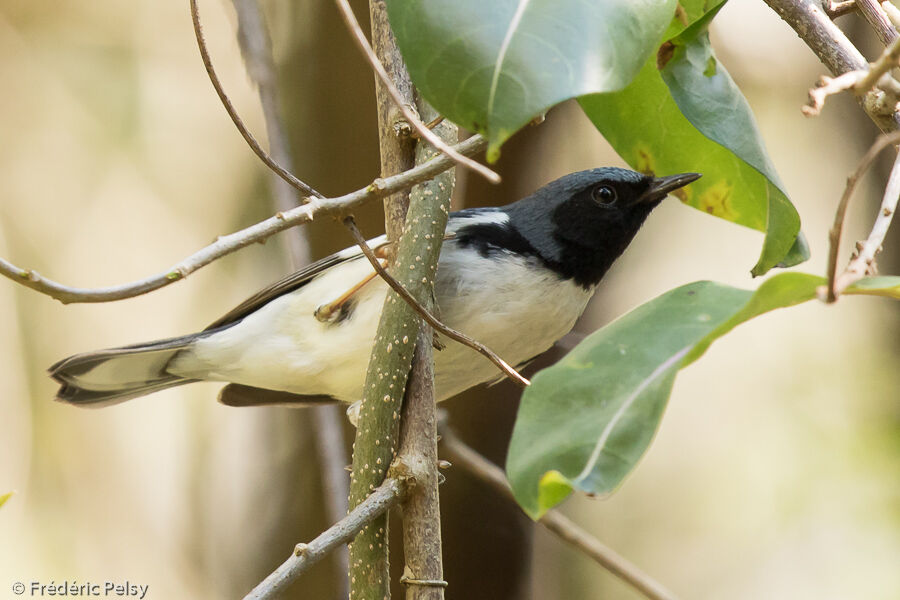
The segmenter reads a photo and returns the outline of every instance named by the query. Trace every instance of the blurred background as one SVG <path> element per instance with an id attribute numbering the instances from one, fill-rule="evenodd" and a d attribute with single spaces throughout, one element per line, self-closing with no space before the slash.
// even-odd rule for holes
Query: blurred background
<path id="1" fill-rule="evenodd" d="M 206 383 L 178 388 L 97 412 L 52 402 L 56 386 L 45 375 L 46 366 L 72 353 L 181 334 L 200 329 L 259 288 L 290 271 L 285 233 L 212 264 L 175 285 L 145 296 L 107 305 L 66 305 L 0 279 L 0 492 L 17 491 L 0 512 L 0 598 L 11 597 L 15 581 L 123 581 L 149 586 L 149 599 L 239 598 L 286 558 L 296 542 L 309 540 L 328 525 L 316 450 L 314 409 L 232 409 L 215 403 L 218 385 Z M 900 307 L 889 299 L 845 298 L 833 307 L 814 302 L 755 319 L 716 343 L 705 357 L 679 375 L 662 426 L 646 457 L 618 493 L 606 499 L 571 498 L 562 510 L 685 599 L 887 599 L 900 597 Z M 244 144 L 214 94 L 197 53 L 186 2 L 0 0 L 0 256 L 70 285 L 90 287 L 124 283 L 163 270 L 215 239 L 273 214 L 269 174 Z M 753 107 L 770 152 L 803 219 L 813 258 L 799 270 L 824 272 L 828 229 L 845 179 L 878 132 L 849 98 L 831 98 L 819 119 L 805 119 L 798 110 L 824 67 L 763 2 L 731 2 L 714 22 L 714 45 Z M 298 175 L 329 196 L 363 187 L 379 174 L 372 76 L 328 1 L 263 0 L 277 61 L 282 113 L 288 125 Z M 512 598 L 633 599 L 639 595 L 531 523 L 514 506 L 458 468 L 450 468 L 442 488 L 448 598 Z M 703 278 L 747 288 L 763 236 L 669 201 L 657 210 L 602 286 L 577 330 L 585 334 L 672 287 Z M 622 162 L 571 102 L 551 111 L 545 123 L 518 134 L 503 150 L 500 187 L 461 174 L 456 206 L 510 203 L 565 172 Z M 502 465 L 517 403 L 518 389 L 505 383 L 447 402 L 450 424 L 472 445 Z M 230 1 L 201 2 L 208 42 L 225 87 L 252 130 L 265 141 L 265 124 L 235 38 L 237 20 Z M 846 249 L 867 233 L 886 175 L 883 164 L 866 179 L 851 210 Z M 285 597 L 338 598 L 342 590 L 327 560 L 314 568 Z M 340 225 L 323 218 L 302 232 L 317 258 L 352 243 Z M 851 14 L 839 21 L 871 59 L 879 52 L 864 24 Z M 900 237 L 894 232 L 880 261 L 883 272 L 898 272 Z M 379 204 L 358 212 L 366 234 L 381 233 Z M 366 4 L 354 3 L 362 20 Z"/>

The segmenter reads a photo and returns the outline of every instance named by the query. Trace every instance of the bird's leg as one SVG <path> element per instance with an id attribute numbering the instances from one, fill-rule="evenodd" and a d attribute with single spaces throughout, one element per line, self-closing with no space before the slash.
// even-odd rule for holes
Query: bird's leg
<path id="1" fill-rule="evenodd" d="M 379 275 L 374 271 L 367 275 L 358 283 L 353 286 L 346 292 L 333 301 L 318 306 L 314 312 L 316 319 L 322 322 L 327 322 L 333 319 L 343 306 L 360 290 L 371 281 Z M 382 266 L 386 266 L 386 260 L 381 259 Z"/>
<path id="2" fill-rule="evenodd" d="M 432 130 L 444 120 L 445 116 L 439 116 L 425 125 L 426 129 Z M 409 135 L 412 139 L 419 139 L 420 135 L 418 131 L 413 130 Z"/>

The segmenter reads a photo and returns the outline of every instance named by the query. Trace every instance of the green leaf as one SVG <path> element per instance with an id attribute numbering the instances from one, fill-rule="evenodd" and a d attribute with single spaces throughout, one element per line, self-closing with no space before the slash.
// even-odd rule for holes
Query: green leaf
<path id="1" fill-rule="evenodd" d="M 560 101 L 587 94 L 624 88 L 653 53 L 675 10 L 675 0 L 454 0 L 387 0 L 389 19 L 409 71 L 420 93 L 441 113 L 458 124 L 483 134 L 489 139 L 489 159 L 497 158 L 501 144 L 529 121 Z"/>
<path id="2" fill-rule="evenodd" d="M 539 372 L 524 392 L 509 450 L 506 469 L 515 497 L 526 512 L 536 519 L 564 499 L 574 488 L 593 494 L 608 494 L 617 488 L 646 451 L 656 431 L 678 370 L 698 359 L 714 341 L 741 323 L 775 309 L 792 306 L 816 298 L 817 289 L 826 283 L 824 278 L 802 273 L 782 273 L 765 281 L 754 293 L 713 282 L 695 282 L 670 291 L 641 306 L 588 337 L 557 364 Z M 900 277 L 867 278 L 847 290 L 846 294 L 869 294 L 900 298 Z"/>
<path id="3" fill-rule="evenodd" d="M 1 507 L 13 496 L 14 492 L 8 492 L 8 493 L 0 495 L 0 507 Z"/>
<path id="4" fill-rule="evenodd" d="M 879 276 L 875 277 L 867 277 L 852 285 L 845 290 L 844 294 L 855 295 L 870 295 L 887 297 L 895 299 L 900 299 L 900 277 L 896 276 Z"/>
<path id="5" fill-rule="evenodd" d="M 675 16 L 671 22 L 663 37 L 664 40 L 669 40 L 677 36 L 691 25 L 707 15 L 711 14 L 710 19 L 724 5 L 727 0 L 680 0 L 677 4 Z"/>
<path id="6" fill-rule="evenodd" d="M 721 1 L 664 45 L 659 55 L 648 60 L 634 81 L 625 89 L 615 93 L 590 95 L 579 100 L 584 111 L 621 156 L 635 169 L 660 174 L 693 171 L 702 172 L 704 177 L 683 190 L 679 197 L 687 204 L 716 216 L 767 233 L 760 256 L 752 271 L 754 276 L 763 274 L 775 266 L 791 266 L 807 259 L 809 255 L 805 240 L 799 234 L 800 220 L 766 152 L 749 106 L 723 65 L 717 61 L 709 43 L 706 26 L 722 4 Z"/>

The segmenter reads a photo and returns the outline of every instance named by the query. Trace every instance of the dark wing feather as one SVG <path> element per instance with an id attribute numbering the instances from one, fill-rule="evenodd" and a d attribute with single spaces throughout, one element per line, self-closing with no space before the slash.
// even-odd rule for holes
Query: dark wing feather
<path id="1" fill-rule="evenodd" d="M 260 406 L 275 406 L 302 407 L 337 403 L 338 401 L 331 397 L 320 395 L 301 395 L 283 391 L 271 390 L 238 384 L 231 383 L 222 388 L 218 398 L 220 403 L 229 406 L 237 407 Z"/>
<path id="2" fill-rule="evenodd" d="M 319 260 L 291 274 L 261 290 L 209 325 L 204 331 L 231 325 L 239 321 L 245 317 L 276 298 L 300 288 L 322 272 L 348 260 L 359 258 L 361 254 L 350 254 L 345 251 L 341 251 Z M 380 238 L 369 242 L 373 249 L 381 246 L 384 243 L 376 243 L 384 238 Z"/>

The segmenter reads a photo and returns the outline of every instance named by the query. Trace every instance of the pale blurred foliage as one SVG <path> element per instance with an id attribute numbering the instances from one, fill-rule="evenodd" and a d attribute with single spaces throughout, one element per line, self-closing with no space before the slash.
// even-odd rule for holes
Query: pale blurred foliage
<path id="1" fill-rule="evenodd" d="M 662 428 L 648 455 L 618 493 L 606 500 L 571 499 L 564 509 L 684 598 L 900 598 L 900 492 L 896 302 L 848 297 L 832 308 L 814 302 L 760 318 L 716 343 L 706 357 L 679 375 Z M 19 491 L 0 511 L 0 590 L 19 580 L 125 580 L 150 585 L 150 598 L 234 598 L 244 591 L 216 588 L 223 572 L 242 568 L 247 539 L 267 513 L 265 501 L 252 493 L 267 474 L 254 471 L 254 456 L 283 452 L 278 439 L 264 437 L 254 425 L 261 412 L 227 409 L 213 402 L 216 385 L 192 385 L 102 411 L 79 410 L 51 402 L 55 387 L 43 373 L 46 366 L 70 353 L 183 333 L 200 327 L 285 269 L 276 244 L 252 248 L 151 295 L 115 304 L 67 306 L 0 280 L 0 416 L 0 492 Z M 218 104 L 197 56 L 185 3 L 1 0 L 0 13 L 0 255 L 72 285 L 97 286 L 126 282 L 159 271 L 214 239 L 267 213 L 267 198 L 250 208 L 243 204 L 261 170 Z M 798 112 L 807 88 L 823 70 L 790 30 L 760 3 L 733 2 L 722 13 L 716 30 L 719 53 L 753 104 L 773 158 L 801 214 L 814 257 L 802 270 L 823 272 L 828 228 L 841 186 L 873 133 L 852 102 L 836 98 L 815 121 Z M 746 287 L 762 236 L 670 202 L 659 209 L 605 283 L 579 329 L 587 331 L 672 287 L 702 278 Z M 553 112 L 548 133 L 518 185 L 522 194 L 566 171 L 621 162 L 572 106 Z M 533 598 L 635 598 L 639 596 L 543 533 L 535 543 Z M 226 85 L 254 132 L 263 126 L 237 50 L 229 3 L 205 3 L 205 30 Z M 848 241 L 864 235 L 863 196 L 878 195 L 874 179 L 860 194 Z M 291 36 L 276 22 L 275 40 Z"/>

